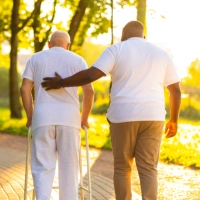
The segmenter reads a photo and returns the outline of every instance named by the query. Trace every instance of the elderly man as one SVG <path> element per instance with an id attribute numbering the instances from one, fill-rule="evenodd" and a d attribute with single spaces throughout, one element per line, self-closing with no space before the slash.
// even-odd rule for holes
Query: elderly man
<path id="1" fill-rule="evenodd" d="M 93 102 L 94 91 L 91 84 L 86 84 L 82 87 L 84 96 L 83 97 L 82 117 L 80 117 L 79 102 L 77 91 L 77 87 L 70 87 L 68 88 L 62 87 L 58 90 L 45 91 L 41 86 L 41 83 L 44 76 L 53 76 L 55 71 L 56 71 L 64 77 L 71 76 L 79 71 L 87 69 L 87 65 L 83 58 L 69 51 L 70 42 L 70 38 L 68 34 L 62 31 L 57 31 L 52 34 L 49 44 L 49 49 L 35 54 L 29 60 L 23 75 L 23 80 L 21 88 L 21 92 L 23 103 L 27 116 L 27 127 L 32 126 L 33 134 L 33 139 L 31 157 L 31 166 L 37 200 L 48 200 L 50 199 L 56 164 L 56 151 L 58 155 L 59 177 L 59 200 L 78 200 L 78 152 L 80 145 L 80 128 L 84 126 L 89 127 L 88 118 Z M 31 92 L 33 84 L 35 88 L 35 97 L 34 108 Z"/>
<path id="2" fill-rule="evenodd" d="M 107 117 L 110 122 L 110 130 L 114 159 L 114 187 L 117 200 L 132 200 L 131 187 L 131 176 L 133 159 L 135 158 L 140 179 L 142 196 L 143 200 L 157 200 L 157 166 L 159 155 L 160 146 L 165 116 L 164 87 L 167 87 L 170 94 L 170 119 L 166 126 L 165 130 L 167 138 L 175 136 L 177 132 L 177 126 L 181 95 L 179 84 L 179 78 L 171 58 L 167 52 L 145 40 L 143 33 L 143 25 L 137 21 L 130 21 L 123 29 L 121 42 L 113 45 L 107 48 L 96 62 L 91 68 L 82 71 L 70 77 L 62 79 L 57 73 L 55 78 L 44 78 L 42 85 L 47 90 L 57 88 L 75 86 L 87 84 L 100 78 L 110 73 L 112 77 L 111 99 L 111 103 L 107 113 Z"/>

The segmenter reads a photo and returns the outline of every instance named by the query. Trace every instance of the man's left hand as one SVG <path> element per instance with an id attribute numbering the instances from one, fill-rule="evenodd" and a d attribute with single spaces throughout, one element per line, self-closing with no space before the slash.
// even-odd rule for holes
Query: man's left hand
<path id="1" fill-rule="evenodd" d="M 178 124 L 175 122 L 170 121 L 166 124 L 165 131 L 166 136 L 164 137 L 168 138 L 173 137 L 176 135 L 178 127 Z"/>
<path id="2" fill-rule="evenodd" d="M 45 88 L 46 91 L 53 89 L 60 89 L 62 87 L 61 84 L 61 80 L 62 80 L 61 76 L 57 73 L 55 71 L 55 77 L 47 77 L 43 78 L 44 82 L 41 83 L 42 87 Z"/>
<path id="3" fill-rule="evenodd" d="M 84 130 L 86 126 L 87 129 L 90 128 L 88 121 L 89 120 L 83 120 L 82 118 L 81 123 L 82 130 L 83 128 Z"/>
<path id="4" fill-rule="evenodd" d="M 32 123 L 32 119 L 27 119 L 26 127 L 29 128 L 30 127 Z"/>

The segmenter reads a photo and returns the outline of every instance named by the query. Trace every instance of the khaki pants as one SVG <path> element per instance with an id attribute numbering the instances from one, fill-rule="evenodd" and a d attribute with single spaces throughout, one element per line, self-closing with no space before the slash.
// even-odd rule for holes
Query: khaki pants
<path id="1" fill-rule="evenodd" d="M 110 130 L 112 147 L 113 151 L 114 161 L 114 185 L 116 197 L 116 200 L 132 200 L 131 185 L 131 176 L 133 160 L 135 159 L 140 179 L 141 188 L 142 196 L 142 200 L 157 200 L 157 166 L 159 155 L 160 146 L 164 122 L 160 121 L 133 121 L 135 122 L 114 123 L 110 123 Z"/>

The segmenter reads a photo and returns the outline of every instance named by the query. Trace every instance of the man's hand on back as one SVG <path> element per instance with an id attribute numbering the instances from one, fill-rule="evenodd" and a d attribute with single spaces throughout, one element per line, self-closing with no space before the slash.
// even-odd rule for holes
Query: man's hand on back
<path id="1" fill-rule="evenodd" d="M 43 88 L 45 88 L 45 90 L 58 89 L 60 89 L 62 86 L 62 80 L 61 76 L 57 73 L 55 71 L 55 77 L 45 77 L 43 80 L 45 81 L 41 83 Z"/>
<path id="2" fill-rule="evenodd" d="M 166 136 L 164 137 L 169 138 L 175 136 L 177 132 L 178 127 L 178 123 L 170 121 L 166 124 L 165 131 Z"/>

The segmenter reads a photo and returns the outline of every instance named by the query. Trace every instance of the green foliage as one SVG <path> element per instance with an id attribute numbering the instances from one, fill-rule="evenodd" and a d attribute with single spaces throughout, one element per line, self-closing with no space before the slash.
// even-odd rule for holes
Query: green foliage
<path id="1" fill-rule="evenodd" d="M 109 105 L 108 103 L 101 103 L 101 104 L 97 106 L 94 104 L 92 111 L 92 114 L 106 114 L 108 109 Z"/>
<path id="2" fill-rule="evenodd" d="M 92 111 L 92 114 L 106 114 L 107 110 L 109 106 L 110 99 L 109 98 L 109 90 L 110 80 L 107 80 L 101 79 L 93 83 L 94 88 L 95 92 L 95 96 L 94 103 Z"/>
<path id="3" fill-rule="evenodd" d="M 25 127 L 26 121 L 25 114 L 23 111 L 23 118 L 21 119 L 10 119 L 10 111 L 8 109 L 4 108 L 0 108 L 0 132 L 10 133 L 16 135 L 27 135 L 27 128 Z"/>
<path id="4" fill-rule="evenodd" d="M 110 18 L 108 13 L 108 5 L 106 0 L 94 0 L 96 1 L 90 0 L 89 5 L 86 10 L 85 14 L 82 20 L 79 28 L 74 41 L 72 48 L 73 51 L 78 52 L 80 48 L 84 43 L 85 39 L 88 36 L 96 37 L 100 34 L 108 32 L 109 29 L 111 24 L 110 23 Z"/>
<path id="5" fill-rule="evenodd" d="M 1 12 L 0 17 L 0 45 L 3 41 L 7 40 L 8 41 L 10 37 L 9 28 L 10 30 L 11 17 L 12 1 L 6 1 L 0 0 L 0 14 Z"/>
<path id="6" fill-rule="evenodd" d="M 56 0 L 51 0 L 47 1 L 43 1 L 40 6 L 34 17 L 30 20 L 28 24 L 19 35 L 19 37 L 20 41 L 24 41 L 22 43 L 24 48 L 28 48 L 32 47 L 35 53 L 36 52 L 41 51 L 44 47 L 49 38 L 49 36 L 52 32 L 52 28 L 54 29 L 63 29 L 63 27 L 61 28 L 61 20 L 56 22 L 54 20 L 56 13 L 56 7 L 60 5 L 60 4 L 61 3 Z M 24 40 L 24 35 L 26 38 L 26 40 Z"/>
<path id="7" fill-rule="evenodd" d="M 1 54 L 1 51 L 0 53 L 0 67 L 10 68 L 9 67 L 10 58 L 9 60 L 9 54 Z"/>
<path id="8" fill-rule="evenodd" d="M 1 82 L 0 87 L 0 96 L 1 100 L 3 98 L 8 98 L 9 94 L 8 92 L 9 90 L 9 81 L 8 77 L 9 69 L 4 67 L 0 67 L 0 78 Z"/>
<path id="9" fill-rule="evenodd" d="M 200 127 L 198 126 L 193 126 L 189 124 L 181 124 L 180 123 L 178 132 L 176 136 L 172 138 L 168 139 L 164 138 L 161 147 L 160 159 L 170 163 L 175 163 L 190 167 L 196 167 L 200 168 L 200 158 L 199 160 L 200 154 Z"/>
<path id="10" fill-rule="evenodd" d="M 187 84 L 188 85 L 195 86 L 199 87 L 200 85 L 199 79 L 200 75 L 200 60 L 196 59 L 196 60 L 192 62 L 188 68 L 188 74 L 183 80 L 183 82 Z"/>
<path id="11" fill-rule="evenodd" d="M 93 114 L 105 114 L 107 111 L 109 104 L 109 91 L 110 81 L 109 77 L 105 77 L 107 78 L 103 78 L 92 83 L 95 91 L 95 95 L 94 104 L 92 111 Z M 103 51 L 108 46 L 94 44 L 90 42 L 86 41 L 81 48 L 81 52 L 79 52 L 84 58 L 86 61 L 89 67 L 91 67 L 93 63 L 97 60 Z M 82 99 L 82 92 L 80 92 L 81 96 Z"/>
<path id="12" fill-rule="evenodd" d="M 107 46 L 108 45 L 101 45 L 93 44 L 93 43 L 89 41 L 89 39 L 86 41 L 85 41 L 79 52 L 82 57 L 83 55 L 83 57 L 90 68 L 92 66 L 99 57 L 103 51 L 104 51 Z"/>
<path id="13" fill-rule="evenodd" d="M 0 104 L 2 105 L 1 103 L 4 102 L 5 98 L 7 100 L 9 96 L 9 69 L 6 67 L 1 67 L 0 65 L 0 78 L 1 82 L 0 87 L 0 98 L 1 98 Z M 21 76 L 19 73 L 18 75 L 18 79 L 19 81 Z"/>
<path id="14" fill-rule="evenodd" d="M 163 136 L 160 154 L 160 159 L 168 163 L 172 163 L 179 164 L 190 167 L 196 167 L 200 168 L 200 129 L 199 122 L 180 120 L 179 129 L 177 134 L 174 138 L 167 139 Z M 109 125 L 106 119 L 106 115 L 91 115 L 89 120 L 90 124 L 89 135 L 89 145 L 98 148 L 102 148 L 111 149 L 111 146 L 109 132 Z M 17 135 L 27 135 L 27 128 L 25 127 L 26 121 L 25 114 L 23 111 L 23 119 L 18 120 L 16 119 L 9 119 L 9 110 L 4 108 L 0 108 L 0 132 L 11 133 Z M 85 145 L 84 134 L 81 130 L 82 140 L 82 144 Z"/>
<path id="15" fill-rule="evenodd" d="M 199 80 L 200 74 L 200 62 L 197 58 L 196 60 L 192 62 L 188 68 L 188 73 L 186 77 L 182 79 L 181 85 L 182 93 L 183 94 L 182 97 L 181 109 L 180 116 L 186 118 L 196 120 L 200 119 L 200 103 L 199 105 L 200 99 L 200 84 Z"/>
<path id="16" fill-rule="evenodd" d="M 180 116 L 183 118 L 193 120 L 199 120 L 200 118 L 200 110 L 195 109 L 193 106 L 190 106 L 186 107 L 186 108 L 182 110 L 181 108 L 180 112 Z"/>
<path id="17" fill-rule="evenodd" d="M 127 5 L 131 6 L 134 5 L 132 6 L 137 6 L 139 0 L 117 0 L 118 6 L 119 4 L 122 8 Z"/>
<path id="18" fill-rule="evenodd" d="M 111 146 L 109 132 L 109 125 L 106 119 L 105 115 L 97 115 L 93 116 L 90 116 L 90 121 L 89 119 L 90 124 L 89 135 L 89 145 L 94 147 L 97 148 L 102 148 L 111 149 Z M 82 143 L 84 146 L 85 142 L 84 137 L 84 133 L 82 130 Z"/>
<path id="19" fill-rule="evenodd" d="M 34 24 L 35 18 L 33 17 L 24 28 L 23 30 L 18 33 L 19 43 L 19 47 L 26 48 L 34 47 L 34 40 L 35 36 L 40 43 L 46 42 L 49 36 L 52 32 L 51 28 L 55 30 L 56 29 L 67 31 L 70 25 L 70 20 L 67 26 L 63 23 L 61 18 L 55 21 L 53 16 L 56 15 L 58 7 L 63 8 L 67 8 L 69 12 L 65 13 L 67 18 L 70 12 L 72 18 L 76 10 L 79 0 L 65 0 L 60 2 L 55 0 L 50 0 L 48 1 L 44 0 L 41 5 L 41 11 L 37 19 L 37 25 L 36 32 L 34 37 L 32 26 Z M 75 38 L 75 46 L 79 46 L 78 49 L 82 46 L 86 37 L 90 28 L 90 35 L 95 36 L 95 37 L 102 33 L 107 32 L 110 27 L 109 15 L 107 11 L 108 4 L 107 4 L 106 0 L 90 0 L 90 3 L 82 20 L 81 18 L 81 24 Z M 0 14 L 0 43 L 6 40 L 9 41 L 11 35 L 10 31 L 11 17 L 11 13 L 13 2 L 11 1 L 1 1 Z M 20 2 L 19 19 L 19 27 L 22 26 L 23 21 L 30 15 L 34 5 L 23 1 Z M 77 47 L 74 47 L 74 50 L 77 50 Z M 56 4 L 55 9 L 54 11 L 54 6 Z"/>

